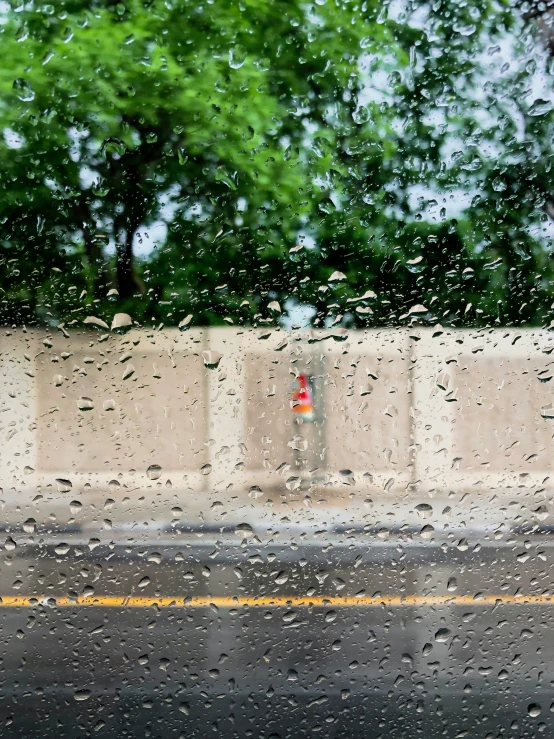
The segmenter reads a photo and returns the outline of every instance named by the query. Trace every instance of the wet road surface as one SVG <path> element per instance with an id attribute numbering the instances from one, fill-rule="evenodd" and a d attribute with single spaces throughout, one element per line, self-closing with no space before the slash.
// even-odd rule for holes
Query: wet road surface
<path id="1" fill-rule="evenodd" d="M 262 542 L 247 533 L 242 540 L 179 533 L 126 543 L 90 541 L 71 533 L 62 537 L 13 536 L 4 551 L 0 573 L 0 724 L 3 736 L 302 737 L 404 737 L 415 735 L 458 737 L 518 737 L 553 736 L 554 686 L 554 552 L 548 531 L 485 537 L 477 533 L 440 540 L 406 536 L 382 538 L 347 533 L 306 545 Z"/>

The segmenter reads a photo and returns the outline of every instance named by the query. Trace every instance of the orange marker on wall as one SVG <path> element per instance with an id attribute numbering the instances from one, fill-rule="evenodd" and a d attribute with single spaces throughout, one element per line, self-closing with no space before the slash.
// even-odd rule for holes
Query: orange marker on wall
<path id="1" fill-rule="evenodd" d="M 292 401 L 292 409 L 297 418 L 307 421 L 314 421 L 314 416 L 313 396 L 310 386 L 308 376 L 301 374 L 296 378 Z"/>

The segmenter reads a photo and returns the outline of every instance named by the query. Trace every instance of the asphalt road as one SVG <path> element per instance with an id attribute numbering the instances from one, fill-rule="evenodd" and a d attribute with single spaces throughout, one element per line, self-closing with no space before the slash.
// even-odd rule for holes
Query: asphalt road
<path id="1" fill-rule="evenodd" d="M 5 535 L 0 568 L 0 735 L 14 737 L 206 737 L 412 737 L 554 737 L 554 552 L 549 531 L 484 537 L 477 532 L 440 541 L 407 535 L 388 538 L 346 531 L 307 546 L 264 542 L 244 531 L 242 541 L 180 532 L 137 542 L 87 540 L 70 532 L 53 538 L 36 534 Z"/>

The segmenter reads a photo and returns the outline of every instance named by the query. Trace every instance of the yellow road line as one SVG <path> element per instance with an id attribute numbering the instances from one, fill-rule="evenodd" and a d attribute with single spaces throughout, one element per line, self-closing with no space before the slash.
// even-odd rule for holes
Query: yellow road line
<path id="1" fill-rule="evenodd" d="M 301 607 L 397 607 L 454 606 L 471 606 L 478 607 L 500 605 L 524 605 L 529 604 L 554 605 L 554 595 L 484 595 L 415 595 L 397 596 L 393 595 L 377 596 L 319 596 L 315 597 L 271 596 L 258 597 L 250 596 L 195 596 L 191 597 L 175 596 L 152 597 L 148 596 L 136 596 L 98 595 L 74 598 L 66 596 L 21 596 L 6 595 L 0 597 L 0 608 L 32 607 L 41 604 L 56 607 L 144 608 L 156 606 L 162 608 L 174 607 L 189 608 L 203 608 L 214 607 L 218 608 Z"/>

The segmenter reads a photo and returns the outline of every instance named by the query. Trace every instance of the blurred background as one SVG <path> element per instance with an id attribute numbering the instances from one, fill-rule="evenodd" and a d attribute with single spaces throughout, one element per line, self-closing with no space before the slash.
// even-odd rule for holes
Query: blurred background
<path id="1" fill-rule="evenodd" d="M 204 0 L 62 0 L 50 3 L 0 2 L 0 338 L 0 725 L 3 737 L 257 737 L 476 737 L 490 739 L 554 736 L 553 536 L 554 188 L 552 173 L 554 130 L 554 9 L 549 2 L 389 0 Z"/>
<path id="2" fill-rule="evenodd" d="M 1 31 L 6 63 L 0 73 L 1 263 L 1 317 L 6 324 L 78 325 L 85 316 L 126 312 L 140 325 L 177 325 L 191 314 L 191 325 L 298 323 L 367 327 L 406 324 L 416 304 L 425 306 L 420 320 L 459 326 L 548 325 L 552 317 L 552 98 L 551 15 L 548 4 L 493 2 L 271 2 L 72 2 L 3 4 Z"/>

